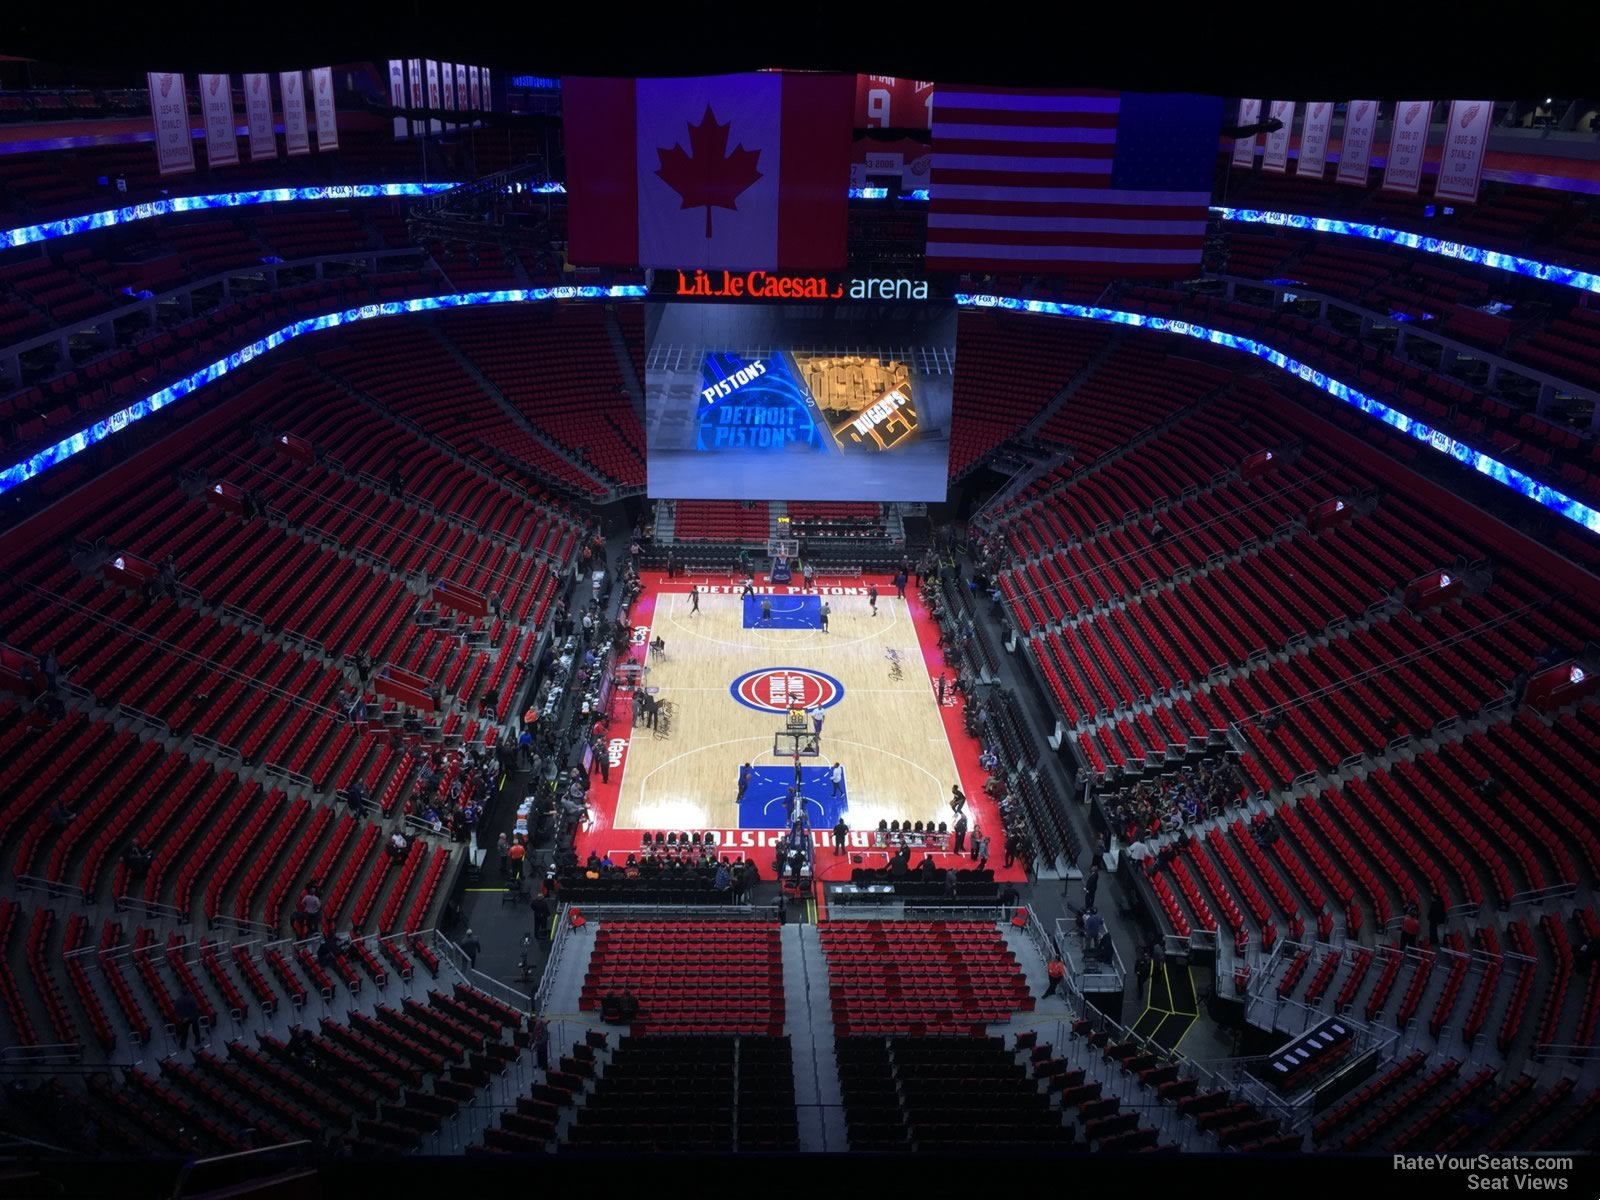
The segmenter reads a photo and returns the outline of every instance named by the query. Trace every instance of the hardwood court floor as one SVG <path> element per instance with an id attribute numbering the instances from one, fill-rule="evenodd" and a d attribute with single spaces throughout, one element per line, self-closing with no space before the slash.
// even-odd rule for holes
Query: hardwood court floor
<path id="1" fill-rule="evenodd" d="M 649 616 L 650 638 L 664 638 L 666 655 L 652 664 L 646 681 L 671 708 L 670 730 L 660 738 L 644 727 L 620 731 L 630 738 L 612 820 L 618 829 L 738 829 L 737 774 L 742 761 L 776 770 L 792 764 L 773 755 L 774 733 L 785 726 L 782 713 L 751 708 L 734 697 L 729 688 L 746 673 L 788 667 L 832 678 L 843 689 L 839 701 L 827 709 L 820 758 L 803 760 L 803 765 L 820 767 L 841 761 L 847 774 L 849 826 L 856 832 L 875 828 L 879 820 L 950 820 L 950 786 L 961 780 L 908 603 L 881 584 L 877 618 L 872 617 L 863 586 L 860 595 L 824 595 L 831 606 L 830 631 L 743 628 L 743 601 L 738 594 L 701 594 L 699 614 L 692 614 L 686 584 L 677 590 L 658 590 Z M 780 586 L 772 597 L 777 613 L 790 593 Z M 765 680 L 753 692 L 758 698 L 770 694 Z M 930 661 L 940 662 L 936 643 Z"/>

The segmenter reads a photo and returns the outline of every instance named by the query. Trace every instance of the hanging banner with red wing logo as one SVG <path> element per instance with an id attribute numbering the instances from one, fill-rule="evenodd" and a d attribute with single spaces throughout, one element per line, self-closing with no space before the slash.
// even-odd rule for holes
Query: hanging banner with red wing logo
<path id="1" fill-rule="evenodd" d="M 1295 172 L 1296 176 L 1321 179 L 1325 173 L 1329 135 L 1331 127 L 1333 102 L 1312 102 L 1307 104 Z"/>
<path id="2" fill-rule="evenodd" d="M 206 140 L 208 167 L 239 165 L 239 156 L 230 77 L 226 74 L 200 74 L 199 83 Z"/>
<path id="3" fill-rule="evenodd" d="M 181 72 L 150 72 L 147 77 L 160 176 L 195 171 L 195 163 L 191 136 L 185 83 Z"/>
<path id="4" fill-rule="evenodd" d="M 280 87 L 283 110 L 286 151 L 289 156 L 309 155 L 310 151 L 303 73 L 299 71 L 280 72 Z"/>
<path id="5" fill-rule="evenodd" d="M 1456 100 L 1451 102 L 1435 191 L 1435 197 L 1464 203 L 1473 203 L 1477 200 L 1493 108 L 1493 102 Z"/>
<path id="6" fill-rule="evenodd" d="M 250 155 L 252 162 L 278 158 L 278 147 L 274 125 L 271 83 L 268 73 L 247 73 L 243 77 Z"/>
<path id="7" fill-rule="evenodd" d="M 404 60 L 389 60 L 390 102 L 393 109 L 408 109 Z M 397 140 L 409 137 L 409 120 L 403 116 L 396 116 L 393 120 L 394 135 Z"/>
<path id="8" fill-rule="evenodd" d="M 1339 183 L 1366 186 L 1369 180 L 1370 165 L 1378 115 L 1378 102 L 1374 100 L 1353 100 L 1348 102 L 1336 178 Z"/>
<path id="9" fill-rule="evenodd" d="M 317 130 L 317 147 L 320 153 L 339 149 L 335 97 L 331 67 L 312 68 L 311 75 Z"/>
<path id="10" fill-rule="evenodd" d="M 1432 101 L 1399 101 L 1393 115 L 1391 136 L 1386 159 L 1382 190 L 1415 194 L 1419 191 L 1431 119 Z"/>
<path id="11" fill-rule="evenodd" d="M 1269 109 L 1271 117 L 1282 122 L 1282 128 L 1266 135 L 1263 159 L 1263 171 L 1283 175 L 1287 169 L 1288 152 L 1294 123 L 1295 101 L 1274 100 Z"/>
<path id="12" fill-rule="evenodd" d="M 929 187 L 929 176 L 932 158 L 929 145 L 907 138 L 889 140 L 867 137 L 853 142 L 850 184 L 852 188 L 864 187 L 887 176 L 898 178 L 901 190 L 925 189 Z"/>
<path id="13" fill-rule="evenodd" d="M 1251 134 L 1244 137 L 1237 137 L 1234 144 L 1231 163 L 1235 167 L 1249 168 L 1253 166 L 1258 134 Z M 1259 123 L 1262 102 L 1258 99 L 1240 99 L 1237 124 L 1242 127 Z"/>
<path id="14" fill-rule="evenodd" d="M 935 85 L 931 82 L 900 77 L 857 75 L 856 80 L 854 123 L 857 128 L 883 128 L 930 129 L 932 125 L 932 99 Z"/>
<path id="15" fill-rule="evenodd" d="M 579 264 L 740 270 L 836 270 L 844 267 L 854 77 L 804 73 L 757 73 L 696 78 L 640 79 L 563 79 L 570 260 Z"/>

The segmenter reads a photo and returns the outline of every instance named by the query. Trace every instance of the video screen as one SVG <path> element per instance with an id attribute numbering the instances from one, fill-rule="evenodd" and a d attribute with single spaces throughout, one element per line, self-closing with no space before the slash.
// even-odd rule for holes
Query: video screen
<path id="1" fill-rule="evenodd" d="M 938 502 L 946 498 L 957 321 L 953 308 L 896 304 L 835 306 L 679 303 L 663 302 L 647 305 L 646 405 L 648 494 L 651 498 Z"/>

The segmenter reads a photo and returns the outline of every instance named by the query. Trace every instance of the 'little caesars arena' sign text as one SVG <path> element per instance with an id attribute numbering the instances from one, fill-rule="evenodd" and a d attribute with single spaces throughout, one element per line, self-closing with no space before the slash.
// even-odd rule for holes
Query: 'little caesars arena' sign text
<path id="1" fill-rule="evenodd" d="M 898 301 L 924 301 L 930 298 L 929 284 L 924 280 L 781 274 L 763 271 L 743 273 L 699 270 L 681 271 L 657 275 L 656 292 L 671 297 L 707 299 Z"/>

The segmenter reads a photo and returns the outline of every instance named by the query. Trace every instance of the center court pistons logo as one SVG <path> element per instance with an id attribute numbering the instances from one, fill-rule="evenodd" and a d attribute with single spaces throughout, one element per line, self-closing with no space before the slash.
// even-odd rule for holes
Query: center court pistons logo
<path id="1" fill-rule="evenodd" d="M 824 708 L 832 707 L 842 699 L 845 689 L 838 680 L 829 675 L 806 668 L 776 667 L 752 671 L 738 677 L 730 686 L 730 692 L 734 699 L 744 706 L 766 712 L 785 713 L 795 707 L 809 708 L 817 704 Z"/>

